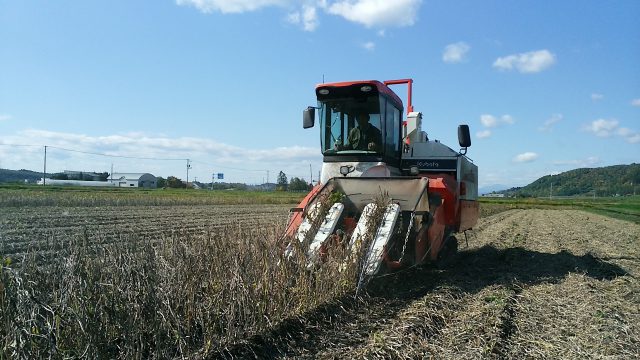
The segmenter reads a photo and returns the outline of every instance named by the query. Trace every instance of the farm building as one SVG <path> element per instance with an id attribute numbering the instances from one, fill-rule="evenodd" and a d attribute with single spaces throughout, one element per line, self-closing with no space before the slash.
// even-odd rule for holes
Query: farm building
<path id="1" fill-rule="evenodd" d="M 73 180 L 96 181 L 100 181 L 103 176 L 103 174 L 101 174 L 93 172 L 75 171 L 69 170 L 64 170 L 62 174 L 66 176 L 66 180 Z"/>
<path id="2" fill-rule="evenodd" d="M 153 188 L 157 188 L 157 180 L 155 176 L 151 174 L 147 173 L 114 173 L 109 177 L 109 181 L 113 183 L 118 187 L 132 187 Z"/>
<path id="3" fill-rule="evenodd" d="M 484 194 L 480 196 L 484 197 L 488 197 L 501 198 L 505 197 L 505 194 L 499 193 L 490 193 L 488 194 Z"/>
<path id="4" fill-rule="evenodd" d="M 47 178 L 45 183 L 42 178 L 36 183 L 40 185 L 59 186 L 63 185 L 70 186 L 78 186 L 101 187 L 114 187 L 118 185 L 111 182 L 95 181 L 69 180 L 53 179 Z"/>
<path id="5" fill-rule="evenodd" d="M 46 179 L 46 185 L 72 185 L 79 186 L 102 187 L 122 187 L 131 188 L 135 187 L 150 188 L 157 188 L 157 180 L 154 175 L 147 173 L 115 173 L 106 181 L 90 181 L 72 180 Z M 38 184 L 43 184 L 43 179 L 39 179 Z"/>

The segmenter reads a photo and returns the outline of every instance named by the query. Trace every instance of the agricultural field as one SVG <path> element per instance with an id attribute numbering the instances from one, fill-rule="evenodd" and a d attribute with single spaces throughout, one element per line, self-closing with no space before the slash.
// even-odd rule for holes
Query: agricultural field
<path id="1" fill-rule="evenodd" d="M 192 235 L 202 235 L 208 232 L 216 232 L 235 226 L 250 228 L 259 228 L 268 227 L 285 220 L 291 205 L 267 204 L 249 205 L 186 205 L 164 206 L 101 206 L 91 207 L 65 206 L 7 207 L 0 210 L 0 235 L 3 239 L 0 250 L 4 255 L 18 260 L 31 250 L 45 248 L 50 244 L 61 242 L 71 237 L 85 237 L 94 244 L 107 244 L 122 236 L 155 240 L 169 237 L 176 233 L 188 233 Z"/>
<path id="2" fill-rule="evenodd" d="M 482 217 L 476 229 L 460 235 L 460 254 L 445 268 L 416 268 L 377 277 L 360 297 L 354 297 L 354 271 L 330 260 L 321 270 L 311 274 L 294 261 L 283 261 L 279 239 L 284 230 L 288 210 L 302 194 L 207 194 L 202 198 L 178 193 L 142 192 L 35 191 L 22 189 L 0 189 L 0 358 L 41 357 L 134 358 L 395 358 L 635 358 L 640 357 L 640 225 L 634 219 L 640 208 L 633 200 L 589 202 L 553 201 L 489 201 L 481 203 Z"/>
<path id="3" fill-rule="evenodd" d="M 529 209 L 503 210 L 482 218 L 476 229 L 469 234 L 468 248 L 463 239 L 458 259 L 445 269 L 420 269 L 388 276 L 372 286 L 368 297 L 356 300 L 350 298 L 335 302 L 304 319 L 288 322 L 285 326 L 225 353 L 220 353 L 218 357 L 248 356 L 294 358 L 356 358 L 405 359 L 428 358 L 457 359 L 484 358 L 539 358 L 562 359 L 606 358 L 627 359 L 640 357 L 640 285 L 637 278 L 640 273 L 640 226 L 635 224 L 579 210 L 563 209 Z"/>

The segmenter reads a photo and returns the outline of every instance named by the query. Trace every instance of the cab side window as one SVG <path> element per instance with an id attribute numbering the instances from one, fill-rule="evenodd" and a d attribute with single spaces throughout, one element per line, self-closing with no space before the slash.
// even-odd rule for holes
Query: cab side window
<path id="1" fill-rule="evenodd" d="M 400 116 L 400 111 L 394 106 L 390 102 L 386 101 L 386 110 L 385 123 L 386 127 L 385 134 L 385 152 L 387 156 L 395 157 L 399 157 L 400 147 L 399 138 Z"/>

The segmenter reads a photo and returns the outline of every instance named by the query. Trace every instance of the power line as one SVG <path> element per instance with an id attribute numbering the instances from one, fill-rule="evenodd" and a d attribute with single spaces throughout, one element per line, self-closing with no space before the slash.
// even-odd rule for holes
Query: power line
<path id="1" fill-rule="evenodd" d="M 77 150 L 65 148 L 53 146 L 47 146 L 50 148 L 72 152 L 85 154 L 103 156 L 107 157 L 120 158 L 134 159 L 141 160 L 149 160 L 172 161 L 186 161 L 189 159 L 183 158 L 164 158 L 144 157 L 140 157 L 120 155 L 116 155 L 101 153 Z"/>
<path id="2" fill-rule="evenodd" d="M 267 179 L 268 177 L 269 169 L 249 169 L 220 165 L 197 160 L 193 160 L 186 158 L 168 158 L 146 157 L 142 157 L 110 154 L 88 151 L 72 149 L 57 146 L 33 144 L 14 144 L 0 143 L 3 146 L 26 147 L 42 147 L 76 153 L 114 158 L 119 158 L 141 160 L 171 161 L 187 161 L 187 167 L 190 168 L 189 163 L 197 163 L 209 166 L 209 167 L 226 169 L 243 172 L 267 172 Z M 297 174 L 289 174 L 288 177 L 295 177 L 304 178 L 305 176 Z"/>
<path id="3" fill-rule="evenodd" d="M 8 146 L 25 147 L 43 147 L 43 145 L 27 144 L 10 144 L 0 143 L 0 145 L 4 146 Z"/>
<path id="4" fill-rule="evenodd" d="M 205 162 L 197 160 L 191 160 L 191 162 L 203 164 L 211 167 L 227 169 L 239 171 L 254 172 L 264 172 L 269 170 L 263 169 L 245 169 L 232 167 L 219 165 Z"/>
<path id="5" fill-rule="evenodd" d="M 51 149 L 55 149 L 60 150 L 77 153 L 101 156 L 116 158 L 122 158 L 142 160 L 149 160 L 172 161 L 186 161 L 186 158 L 166 158 L 144 157 L 140 157 L 121 155 L 117 155 L 102 153 L 86 151 L 79 150 L 60 147 L 56 146 L 46 145 L 24 144 L 10 144 L 0 143 L 0 145 L 8 146 L 25 147 L 41 147 L 45 146 Z"/>

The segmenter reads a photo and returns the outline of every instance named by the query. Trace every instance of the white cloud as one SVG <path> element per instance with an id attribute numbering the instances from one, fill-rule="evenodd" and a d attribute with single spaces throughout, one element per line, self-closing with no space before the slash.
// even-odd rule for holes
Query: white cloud
<path id="1" fill-rule="evenodd" d="M 176 0 L 176 4 L 180 6 L 191 6 L 203 13 L 209 13 L 218 12 L 223 14 L 251 12 L 268 7 L 292 8 L 300 6 L 300 10 L 289 12 L 285 18 L 287 22 L 300 26 L 306 31 L 314 31 L 319 25 L 318 9 L 322 9 L 325 13 L 342 17 L 349 21 L 361 24 L 369 28 L 373 27 L 382 28 L 387 26 L 400 27 L 413 25 L 417 21 L 417 16 L 422 0 L 397 0 L 391 1 L 377 0 L 250 0 Z M 378 36 L 385 36 L 384 29 L 379 29 Z"/>
<path id="2" fill-rule="evenodd" d="M 520 163 L 531 162 L 537 159 L 538 158 L 538 154 L 533 152 L 524 152 L 526 153 L 519 154 L 515 157 L 514 157 L 513 161 L 516 162 Z"/>
<path id="3" fill-rule="evenodd" d="M 554 125 L 563 119 L 563 115 L 561 114 L 554 114 L 549 118 L 547 119 L 539 129 L 539 130 L 544 132 L 548 132 L 552 131 Z"/>
<path id="4" fill-rule="evenodd" d="M 308 31 L 312 31 L 316 29 L 319 23 L 318 19 L 316 9 L 315 7 L 305 6 L 303 8 L 303 18 L 304 30 Z"/>
<path id="5" fill-rule="evenodd" d="M 636 133 L 626 137 L 626 141 L 633 144 L 640 143 L 640 133 Z"/>
<path id="6" fill-rule="evenodd" d="M 480 120 L 483 126 L 488 127 L 493 127 L 497 126 L 498 122 L 495 116 L 487 114 L 483 114 L 482 116 L 481 114 Z"/>
<path id="7" fill-rule="evenodd" d="M 593 121 L 583 127 L 583 130 L 590 132 L 599 137 L 609 137 L 613 135 L 620 136 L 627 142 L 633 144 L 640 143 L 640 133 L 627 127 L 619 127 L 619 122 L 614 119 L 602 119 L 602 118 Z"/>
<path id="8" fill-rule="evenodd" d="M 503 115 L 501 118 L 501 122 L 505 124 L 511 124 L 515 123 L 515 121 L 512 116 L 507 114 L 508 115 Z"/>
<path id="9" fill-rule="evenodd" d="M 598 119 L 593 121 L 589 124 L 585 126 L 585 130 L 594 134 L 599 137 L 608 137 L 612 135 L 614 131 L 618 126 L 618 121 L 614 119 Z"/>
<path id="10" fill-rule="evenodd" d="M 616 130 L 616 134 L 620 136 L 626 137 L 632 135 L 633 133 L 634 132 L 630 129 L 625 127 L 621 127 Z"/>
<path id="11" fill-rule="evenodd" d="M 191 137 L 171 138 L 163 136 L 152 136 L 140 133 L 130 133 L 118 135 L 96 136 L 90 136 L 82 134 L 56 132 L 44 130 L 31 130 L 22 131 L 21 135 L 34 141 L 38 141 L 55 146 L 76 148 L 81 147 L 82 151 L 105 152 L 112 155 L 129 155 L 142 152 L 146 156 L 165 157 L 169 154 L 174 154 L 174 157 L 182 157 L 191 153 L 210 153 L 215 157 L 224 157 L 229 156 L 245 158 L 259 161 L 266 160 L 272 157 L 287 159 L 317 155 L 317 148 L 297 147 L 290 148 L 284 147 L 275 149 L 255 150 L 234 146 L 208 139 Z"/>
<path id="12" fill-rule="evenodd" d="M 501 57 L 495 60 L 492 66 L 500 70 L 510 71 L 514 69 L 522 73 L 536 73 L 544 70 L 553 65 L 556 61 L 556 56 L 545 48 L 545 50 L 541 50 L 511 55 L 505 57 Z"/>
<path id="13" fill-rule="evenodd" d="M 466 60 L 466 55 L 470 49 L 470 46 L 464 42 L 458 42 L 451 44 L 447 45 L 443 51 L 442 60 L 447 63 L 458 63 Z"/>
<path id="14" fill-rule="evenodd" d="M 632 143 L 639 143 L 640 141 L 640 134 L 633 130 L 625 127 L 621 127 L 616 130 L 616 135 L 623 137 L 627 142 Z"/>
<path id="15" fill-rule="evenodd" d="M 488 128 L 492 128 L 497 127 L 503 124 L 513 124 L 515 121 L 512 116 L 507 114 L 503 115 L 499 118 L 495 116 L 488 114 L 484 114 L 480 116 L 480 121 L 482 125 Z"/>
<path id="16" fill-rule="evenodd" d="M 11 119 L 12 117 L 11 115 L 5 114 L 0 114 L 0 122 L 3 121 L 7 121 Z"/>
<path id="17" fill-rule="evenodd" d="M 604 97 L 604 95 L 597 93 L 592 93 L 591 96 L 592 101 L 599 101 L 603 99 Z"/>
<path id="18" fill-rule="evenodd" d="M 554 161 L 553 164 L 559 166 L 585 167 L 591 167 L 597 165 L 601 162 L 599 158 L 595 156 L 592 156 L 585 159 L 564 160 Z"/>
<path id="19" fill-rule="evenodd" d="M 286 18 L 287 22 L 288 22 L 295 25 L 299 25 L 301 22 L 301 13 L 298 11 L 294 11 L 296 12 L 289 13 Z"/>
<path id="20" fill-rule="evenodd" d="M 374 42 L 370 41 L 363 43 L 362 46 L 365 49 L 369 51 L 371 51 L 375 50 L 375 48 L 376 44 Z"/>
<path id="21" fill-rule="evenodd" d="M 599 158 L 595 156 L 592 156 L 587 158 L 584 161 L 585 164 L 594 165 L 601 163 Z"/>
<path id="22" fill-rule="evenodd" d="M 300 11 L 292 12 L 287 15 L 287 21 L 295 25 L 300 25 L 304 30 L 309 32 L 313 31 L 318 27 L 319 23 L 317 12 L 316 8 L 312 6 L 304 5 Z"/>
<path id="23" fill-rule="evenodd" d="M 478 139 L 482 139 L 490 137 L 492 133 L 491 134 L 491 130 L 482 130 L 477 132 L 476 131 L 476 136 Z"/>
<path id="24" fill-rule="evenodd" d="M 392 1 L 382 0 L 338 0 L 336 1 L 326 1 L 325 9 L 329 14 L 338 15 L 350 21 L 362 24 L 367 27 L 406 26 L 410 26 L 415 23 L 417 14 L 423 0 L 396 0 Z"/>
<path id="25" fill-rule="evenodd" d="M 204 13 L 210 13 L 217 11 L 225 14 L 228 13 L 240 13 L 257 10 L 261 8 L 275 5 L 278 6 L 286 5 L 289 1 L 285 0 L 175 0 L 178 5 L 192 6 Z"/>
<path id="26" fill-rule="evenodd" d="M 631 105 L 634 106 L 640 107 L 640 98 L 636 98 L 638 99 L 634 99 L 631 101 Z"/>
<path id="27" fill-rule="evenodd" d="M 185 164 L 183 160 L 188 158 L 194 161 L 193 169 L 194 175 L 204 179 L 211 174 L 211 169 L 231 173 L 231 169 L 236 169 L 234 177 L 227 180 L 234 181 L 261 182 L 261 178 L 246 180 L 249 176 L 264 176 L 269 169 L 273 173 L 282 169 L 288 175 L 308 177 L 309 164 L 313 163 L 317 169 L 321 159 L 318 149 L 314 147 L 292 146 L 263 149 L 254 149 L 227 144 L 204 138 L 190 137 L 171 137 L 141 133 L 131 133 L 97 136 L 74 133 L 65 133 L 34 129 L 29 129 L 10 135 L 0 135 L 0 144 L 30 144 L 49 145 L 47 167 L 52 172 L 65 170 L 108 171 L 113 162 L 117 171 L 150 172 L 158 176 L 176 175 L 182 177 Z M 42 163 L 42 146 L 22 147 L 0 146 L 0 157 L 3 167 L 16 169 L 23 168 L 35 170 L 40 168 Z M 73 152 L 60 149 L 73 149 L 81 152 Z M 109 157 L 94 154 L 105 154 L 119 157 Z M 129 159 L 124 157 L 149 158 L 147 159 Z"/>

